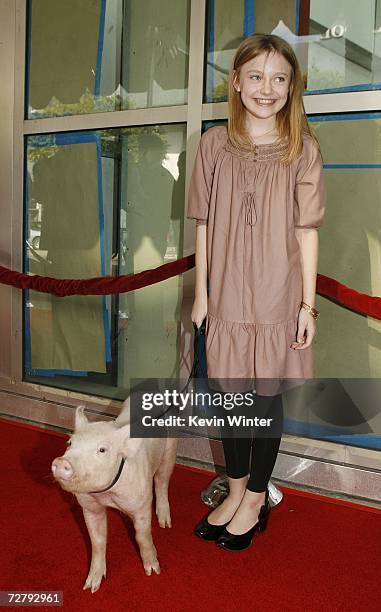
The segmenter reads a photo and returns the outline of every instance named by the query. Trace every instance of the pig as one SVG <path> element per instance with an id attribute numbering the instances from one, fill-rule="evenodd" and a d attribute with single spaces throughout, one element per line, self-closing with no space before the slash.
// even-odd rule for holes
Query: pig
<path id="1" fill-rule="evenodd" d="M 91 541 L 92 553 L 90 569 L 83 588 L 96 592 L 106 574 L 107 506 L 120 510 L 132 519 L 143 565 L 146 575 L 160 574 L 160 568 L 151 532 L 151 521 L 153 490 L 154 483 L 156 502 L 156 513 L 159 524 L 163 528 L 172 526 L 168 496 L 169 481 L 175 464 L 178 440 L 174 438 L 130 438 L 130 423 L 122 424 L 124 419 L 105 422 L 89 422 L 84 412 L 84 406 L 76 408 L 74 432 L 68 442 L 68 448 L 62 456 L 53 460 L 51 467 L 54 478 L 64 490 L 73 493 L 82 507 L 84 518 Z"/>

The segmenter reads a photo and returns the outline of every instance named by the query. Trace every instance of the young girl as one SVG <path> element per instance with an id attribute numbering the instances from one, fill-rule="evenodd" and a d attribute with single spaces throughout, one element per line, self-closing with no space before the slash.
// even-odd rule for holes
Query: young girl
<path id="1" fill-rule="evenodd" d="M 187 217 L 196 219 L 196 286 L 191 318 L 198 328 L 206 317 L 206 359 L 210 387 L 223 392 L 255 390 L 253 413 L 270 414 L 279 425 L 283 416 L 281 392 L 293 385 L 292 381 L 313 377 L 312 341 L 316 331 L 315 297 L 318 254 L 318 228 L 323 224 L 326 192 L 319 144 L 308 123 L 303 103 L 304 84 L 297 59 L 290 45 L 279 36 L 257 33 L 243 40 L 236 53 L 229 77 L 229 109 L 228 126 L 214 126 L 201 136 L 189 190 Z M 229 550 L 241 550 L 249 546 L 255 531 L 265 528 L 270 509 L 267 486 L 277 457 L 281 435 L 278 431 L 274 437 L 222 437 L 230 494 L 197 525 L 195 533 L 206 540 L 215 540 L 220 547 Z"/>

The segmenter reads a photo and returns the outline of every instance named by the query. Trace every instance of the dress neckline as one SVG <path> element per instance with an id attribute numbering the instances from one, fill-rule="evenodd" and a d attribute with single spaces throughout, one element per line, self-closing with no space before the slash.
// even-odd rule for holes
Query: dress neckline
<path id="1" fill-rule="evenodd" d="M 282 157 L 288 147 L 287 142 L 280 140 L 279 137 L 274 141 L 270 143 L 260 144 L 254 144 L 254 151 L 246 151 L 234 145 L 231 141 L 229 137 L 227 126 L 225 125 L 224 127 L 226 139 L 224 149 L 241 158 L 257 161 L 269 161 L 278 159 Z"/>
<path id="2" fill-rule="evenodd" d="M 225 144 L 225 149 L 235 155 L 241 158 L 257 161 L 269 161 L 281 158 L 284 154 L 288 146 L 287 142 L 278 139 L 272 143 L 262 144 L 255 144 L 254 151 L 246 151 L 234 145 L 227 136 Z"/>

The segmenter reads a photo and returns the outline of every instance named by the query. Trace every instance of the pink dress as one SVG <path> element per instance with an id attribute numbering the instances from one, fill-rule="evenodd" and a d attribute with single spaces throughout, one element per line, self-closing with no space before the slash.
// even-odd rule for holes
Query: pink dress
<path id="1" fill-rule="evenodd" d="M 297 322 L 302 296 L 302 274 L 300 248 L 295 233 L 295 227 L 318 228 L 324 222 L 326 190 L 320 154 L 310 135 L 303 135 L 303 153 L 287 167 L 278 161 L 287 144 L 277 142 L 265 145 L 258 145 L 256 153 L 247 153 L 233 146 L 225 126 L 214 126 L 205 132 L 201 137 L 189 188 L 187 216 L 207 225 L 208 309 L 206 323 L 206 356 L 209 384 L 212 389 L 224 391 L 246 391 L 254 388 L 258 394 L 271 395 L 284 391 L 313 377 L 313 346 L 303 350 L 293 350 L 290 345 L 297 337 Z"/>

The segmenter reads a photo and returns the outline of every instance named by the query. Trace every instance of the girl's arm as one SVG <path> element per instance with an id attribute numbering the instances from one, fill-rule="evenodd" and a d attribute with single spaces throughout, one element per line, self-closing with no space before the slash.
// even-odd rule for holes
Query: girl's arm
<path id="1" fill-rule="evenodd" d="M 195 293 L 195 298 L 191 314 L 192 321 L 196 323 L 197 327 L 200 327 L 207 313 L 207 253 L 206 249 L 207 239 L 207 224 L 196 224 L 196 239 L 195 258 L 196 270 Z"/>
<path id="2" fill-rule="evenodd" d="M 211 128 L 206 132 L 204 132 L 200 139 L 190 183 L 188 196 L 187 217 L 196 219 L 196 238 L 195 257 L 196 271 L 195 298 L 191 314 L 191 319 L 199 327 L 200 327 L 207 313 L 207 227 L 209 211 L 209 206 L 214 169 L 214 157 L 216 146 L 218 142 L 217 129 Z"/>
<path id="3" fill-rule="evenodd" d="M 323 173 L 322 160 L 319 150 L 312 139 L 306 139 L 304 143 L 305 148 L 299 165 L 296 178 L 294 220 L 295 234 L 300 247 L 303 285 L 302 301 L 315 309 L 319 242 L 318 229 L 323 223 L 325 215 L 326 199 L 326 186 Z M 316 321 L 310 312 L 301 306 L 298 317 L 298 326 L 296 342 L 291 343 L 290 348 L 301 350 L 310 346 L 316 331 Z"/>
<path id="4" fill-rule="evenodd" d="M 296 228 L 295 233 L 300 246 L 303 283 L 303 295 L 302 300 L 315 309 L 318 257 L 319 243 L 318 230 L 311 228 Z M 291 348 L 299 349 L 304 349 L 311 345 L 313 338 L 316 333 L 316 322 L 312 315 L 302 307 L 299 312 L 298 323 L 297 341 L 291 344 Z"/>
<path id="5" fill-rule="evenodd" d="M 311 306 L 315 307 L 317 272 L 318 262 L 319 240 L 318 229 L 296 229 L 296 236 L 300 245 L 303 281 L 303 296 L 302 300 Z"/>

